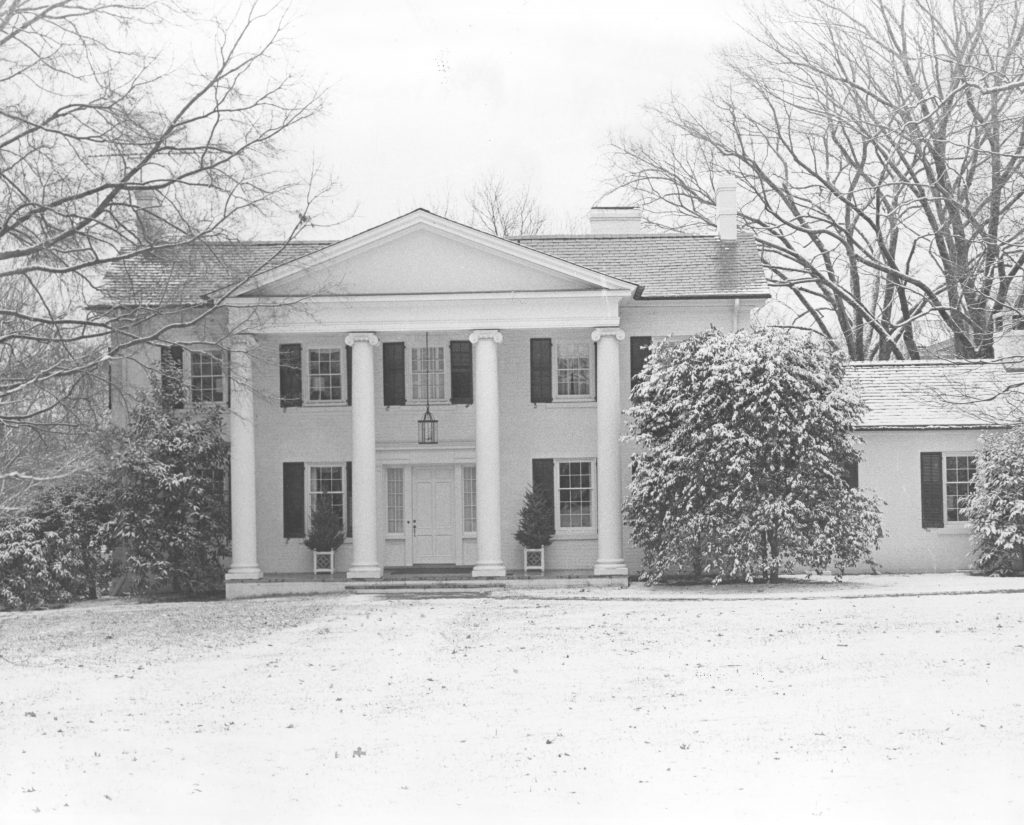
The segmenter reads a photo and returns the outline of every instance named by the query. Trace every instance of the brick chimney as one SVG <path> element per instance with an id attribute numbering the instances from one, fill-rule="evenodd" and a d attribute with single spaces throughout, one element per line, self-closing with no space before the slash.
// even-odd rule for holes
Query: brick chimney
<path id="1" fill-rule="evenodd" d="M 722 242 L 734 242 L 737 238 L 737 213 L 736 180 L 730 176 L 719 176 L 715 182 L 716 206 L 716 220 L 718 236 Z"/>
<path id="2" fill-rule="evenodd" d="M 1013 311 L 1005 311 L 994 314 L 994 321 L 993 353 L 995 358 L 1003 363 L 1004 367 L 1011 372 L 1024 371 L 1024 314 Z"/>
<path id="3" fill-rule="evenodd" d="M 619 234 L 630 235 L 642 233 L 642 224 L 640 208 L 632 206 L 593 206 L 589 213 L 589 218 L 592 235 L 615 235 Z"/>
<path id="4" fill-rule="evenodd" d="M 162 221 L 159 215 L 160 205 L 160 197 L 155 189 L 146 188 L 133 190 L 132 196 L 135 207 L 135 214 L 136 228 L 139 244 L 145 244 L 150 243 L 158 239 L 161 233 Z"/>

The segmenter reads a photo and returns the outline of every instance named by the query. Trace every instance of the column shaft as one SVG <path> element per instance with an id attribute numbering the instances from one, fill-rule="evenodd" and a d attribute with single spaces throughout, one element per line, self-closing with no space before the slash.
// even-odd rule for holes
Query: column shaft
<path id="1" fill-rule="evenodd" d="M 476 430 L 477 562 L 473 569 L 473 577 L 504 577 L 506 573 L 501 550 L 499 391 L 497 348 L 502 339 L 500 331 L 474 331 L 470 337 L 474 347 L 474 398 Z"/>
<path id="2" fill-rule="evenodd" d="M 352 504 L 353 562 L 347 573 L 347 578 L 372 579 L 381 577 L 383 572 L 379 560 L 376 510 L 376 490 L 377 486 L 375 424 L 375 402 L 372 347 L 378 343 L 378 337 L 371 333 L 354 333 L 346 337 L 346 344 L 352 347 L 352 436 L 353 440 L 352 459 Z"/>
<path id="3" fill-rule="evenodd" d="M 597 491 L 598 556 L 594 572 L 598 576 L 623 576 L 628 574 L 622 553 L 621 480 L 620 438 L 621 420 L 620 365 L 619 343 L 625 336 L 622 330 L 615 328 L 599 328 L 592 333 L 592 338 L 597 344 Z"/>

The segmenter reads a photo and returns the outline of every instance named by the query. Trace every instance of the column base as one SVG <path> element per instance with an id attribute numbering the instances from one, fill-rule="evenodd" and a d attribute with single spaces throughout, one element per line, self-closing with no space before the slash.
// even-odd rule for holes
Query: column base
<path id="1" fill-rule="evenodd" d="M 594 576 L 628 576 L 628 569 L 623 560 L 611 560 L 609 561 L 598 561 L 594 569 Z"/>
<path id="2" fill-rule="evenodd" d="M 505 578 L 507 574 L 504 563 L 498 563 L 479 563 L 473 567 L 472 574 L 472 578 Z"/>
<path id="3" fill-rule="evenodd" d="M 346 574 L 346 579 L 380 579 L 383 575 L 383 568 L 378 565 L 357 565 L 351 567 Z"/>
<path id="4" fill-rule="evenodd" d="M 225 573 L 225 581 L 245 581 L 258 580 L 262 578 L 262 572 L 260 568 L 255 566 L 233 566 Z"/>

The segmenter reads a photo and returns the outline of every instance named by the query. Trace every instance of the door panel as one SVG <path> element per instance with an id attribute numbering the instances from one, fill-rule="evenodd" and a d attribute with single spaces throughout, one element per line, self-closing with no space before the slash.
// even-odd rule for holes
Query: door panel
<path id="1" fill-rule="evenodd" d="M 454 468 L 447 466 L 413 467 L 413 482 L 412 486 L 413 502 L 412 512 L 415 522 L 413 532 L 413 564 L 455 564 L 454 495 Z"/>

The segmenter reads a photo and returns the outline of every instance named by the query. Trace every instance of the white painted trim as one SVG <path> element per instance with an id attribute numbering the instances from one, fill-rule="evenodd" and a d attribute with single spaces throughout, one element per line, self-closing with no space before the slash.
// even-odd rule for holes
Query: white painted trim
<path id="1" fill-rule="evenodd" d="M 483 293 L 446 301 L 423 300 L 421 296 L 408 297 L 402 301 L 383 299 L 364 299 L 356 301 L 343 298 L 290 305 L 267 306 L 255 311 L 251 307 L 229 306 L 229 324 L 256 333 L 324 335 L 355 331 L 373 330 L 379 333 L 437 332 L 494 329 L 571 329 L 619 326 L 619 297 L 610 293 L 582 291 L 567 294 L 566 300 L 553 300 L 547 293 Z"/>
<path id="2" fill-rule="evenodd" d="M 421 228 L 426 228 L 440 235 L 454 238 L 513 260 L 601 288 L 624 289 L 633 295 L 636 285 L 582 267 L 513 242 L 419 209 L 262 274 L 245 285 L 247 294 L 273 284 L 280 284 L 325 263 L 339 261 L 403 236 Z"/>

